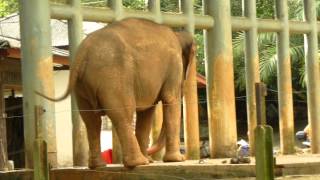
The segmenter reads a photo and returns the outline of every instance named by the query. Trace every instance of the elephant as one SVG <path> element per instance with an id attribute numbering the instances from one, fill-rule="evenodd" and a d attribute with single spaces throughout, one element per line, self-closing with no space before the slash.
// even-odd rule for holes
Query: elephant
<path id="1" fill-rule="evenodd" d="M 190 65 L 195 59 L 196 46 L 192 35 L 184 31 L 176 32 L 166 26 L 147 20 L 136 18 L 129 18 L 109 24 L 103 28 L 89 34 L 80 44 L 73 62 L 70 67 L 69 84 L 64 94 L 57 98 L 52 98 L 38 92 L 36 93 L 51 101 L 60 101 L 66 98 L 70 93 L 74 92 L 77 102 L 80 113 L 86 127 L 89 144 L 89 159 L 88 166 L 92 169 L 102 166 L 100 154 L 100 140 L 101 116 L 106 115 L 110 118 L 118 136 L 121 146 L 124 166 L 129 168 L 150 163 L 147 155 L 157 151 L 165 144 L 166 151 L 163 158 L 163 162 L 177 162 L 184 161 L 185 157 L 180 152 L 180 142 L 181 100 L 184 82 L 188 75 Z M 163 101 L 163 124 L 157 145 L 148 149 L 151 126 L 151 118 L 155 111 L 155 106 L 159 101 Z M 132 125 L 134 111 L 137 115 L 135 134 Z"/>

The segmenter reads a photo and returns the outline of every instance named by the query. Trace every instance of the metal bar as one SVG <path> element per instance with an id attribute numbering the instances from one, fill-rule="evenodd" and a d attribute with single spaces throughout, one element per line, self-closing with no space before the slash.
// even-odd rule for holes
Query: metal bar
<path id="1" fill-rule="evenodd" d="M 123 6 L 122 1 L 123 0 L 112 0 L 108 1 L 110 2 L 109 6 L 111 7 L 115 14 L 115 19 L 113 20 L 120 20 L 124 18 L 123 14 L 124 14 Z"/>
<path id="2" fill-rule="evenodd" d="M 120 141 L 118 137 L 117 133 L 114 127 L 112 129 L 112 163 L 115 164 L 121 164 L 123 159 L 122 157 L 122 153 Z"/>
<path id="3" fill-rule="evenodd" d="M 264 19 L 257 19 L 257 28 L 259 32 L 278 32 L 282 31 L 283 25 L 280 20 Z M 232 30 L 235 31 L 239 31 L 248 30 L 253 27 L 253 25 L 248 17 L 232 17 Z M 311 27 L 307 22 L 295 21 L 289 21 L 289 25 L 288 25 L 290 33 L 299 34 L 308 33 L 311 31 Z M 320 24 L 317 25 L 320 26 Z"/>
<path id="4" fill-rule="evenodd" d="M 151 143 L 152 145 L 156 144 L 156 143 L 158 139 L 162 128 L 163 118 L 163 105 L 161 101 L 156 105 L 156 107 L 155 112 L 152 120 L 152 124 L 151 139 Z M 154 154 L 152 154 L 152 159 L 159 161 L 161 161 L 163 157 L 164 153 L 164 149 L 163 147 L 160 151 Z"/>
<path id="5" fill-rule="evenodd" d="M 318 133 L 320 132 L 320 92 L 319 79 L 320 75 L 319 72 L 318 45 L 317 22 L 317 17 L 315 1 L 313 0 L 304 0 L 304 6 L 305 18 L 312 28 L 311 32 L 305 35 L 306 68 L 307 82 L 307 89 L 308 111 L 308 116 L 309 122 L 311 126 L 311 149 L 312 153 L 320 153 L 320 137 Z"/>
<path id="6" fill-rule="evenodd" d="M 208 111 L 209 123 L 209 136 L 211 157 L 231 157 L 235 156 L 236 152 L 237 133 L 236 126 L 235 99 L 234 90 L 233 62 L 232 51 L 232 42 L 230 2 L 223 0 L 204 0 L 205 13 L 215 18 L 215 26 L 205 32 L 206 62 L 207 92 Z"/>
<path id="7" fill-rule="evenodd" d="M 5 108 L 3 91 L 3 83 L 1 78 L 0 87 L 0 171 L 4 171 L 8 170 L 8 161 L 7 142 L 7 135 L 6 127 Z"/>
<path id="8" fill-rule="evenodd" d="M 156 107 L 152 122 L 151 138 L 151 142 L 153 146 L 157 141 L 159 137 L 162 126 L 163 120 L 163 106 L 162 102 L 159 102 L 156 106 Z M 148 9 L 153 15 L 153 17 L 157 23 L 161 23 L 162 21 L 160 6 L 160 0 L 148 0 Z M 164 153 L 164 148 L 162 148 L 161 151 L 158 152 L 152 155 L 152 158 L 155 160 L 162 160 Z"/>
<path id="9" fill-rule="evenodd" d="M 287 0 L 282 0 L 280 1 L 276 1 L 276 12 L 277 18 L 281 21 L 282 29 L 281 31 L 277 33 L 277 50 L 278 60 L 277 62 L 278 90 L 279 91 L 278 96 L 279 104 L 278 102 L 279 114 L 279 118 L 280 126 L 279 124 L 280 134 L 280 142 L 281 152 L 284 154 L 292 154 L 295 152 L 294 145 L 295 147 L 294 138 L 294 129 L 293 106 L 292 88 L 291 67 L 289 47 L 289 33 L 288 10 L 288 4 Z"/>
<path id="10" fill-rule="evenodd" d="M 161 11 L 160 0 L 148 0 L 148 7 L 149 13 L 150 11 L 153 15 L 153 18 L 155 22 L 160 23 L 162 23 Z"/>
<path id="11" fill-rule="evenodd" d="M 48 113 L 43 114 L 43 119 L 47 131 L 45 139 L 48 143 L 48 155 L 49 163 L 55 168 L 57 160 L 56 147 L 56 143 L 54 113 L 54 106 L 53 102 L 45 100 L 45 99 L 38 96 L 33 92 L 36 90 L 46 95 L 53 96 L 54 94 L 54 89 L 52 67 L 53 67 L 51 51 L 51 42 L 49 5 L 48 1 L 38 0 L 28 0 L 30 1 L 19 0 L 20 10 L 20 26 L 22 55 L 22 67 L 23 93 L 24 97 L 23 99 L 24 123 L 26 163 L 26 168 L 33 168 L 33 145 L 35 138 L 34 113 L 34 105 L 41 105 Z"/>
<path id="12" fill-rule="evenodd" d="M 186 153 L 186 159 L 200 159 L 199 127 L 198 108 L 197 85 L 197 79 L 196 60 L 195 56 L 193 60 L 189 67 L 189 73 L 185 83 L 184 89 L 183 108 L 184 134 L 184 138 Z M 188 19 L 188 23 L 185 27 L 186 30 L 194 35 L 194 19 L 193 2 L 189 0 L 180 0 L 181 6 L 180 8 L 187 18 Z"/>
<path id="13" fill-rule="evenodd" d="M 81 119 L 80 115 L 78 111 L 72 111 L 72 121 L 73 127 L 72 125 L 73 148 L 73 166 L 86 166 L 88 161 L 88 144 L 85 125 Z M 69 41 L 70 47 L 69 45 L 70 54 L 69 61 L 71 62 L 75 60 L 76 54 L 77 49 L 83 38 L 83 31 L 82 20 L 81 7 L 80 0 L 68 0 L 68 4 L 71 8 L 72 14 L 73 14 L 69 20 L 68 18 L 68 35 Z M 73 93 L 72 92 L 71 101 L 71 106 L 73 110 L 78 110 L 77 102 Z"/>
<path id="14" fill-rule="evenodd" d="M 84 21 L 96 21 L 100 22 L 109 23 L 116 19 L 116 15 L 114 11 L 107 8 L 102 8 L 84 7 L 82 8 L 83 16 Z M 162 21 L 163 24 L 175 27 L 182 27 L 187 26 L 188 20 L 183 14 L 165 13 L 161 13 Z M 52 18 L 59 19 L 69 19 L 72 17 L 72 13 L 70 13 L 71 7 L 67 6 L 55 4 L 51 4 L 51 14 Z M 195 15 L 195 29 L 207 29 L 213 27 L 214 22 L 212 16 L 200 15 Z M 132 11 L 128 12 L 123 10 L 122 14 L 123 18 L 132 17 L 132 16 L 140 18 L 144 18 L 152 20 L 157 20 L 152 12 L 144 11 Z"/>
<path id="15" fill-rule="evenodd" d="M 247 111 L 248 126 L 249 136 L 249 141 L 251 149 L 251 154 L 255 153 L 254 146 L 255 148 L 254 129 L 256 128 L 257 124 L 256 104 L 255 83 L 260 82 L 259 67 L 259 60 L 258 51 L 257 36 L 258 30 L 257 32 L 256 9 L 256 0 L 243 0 L 244 6 L 244 14 L 249 20 L 252 25 L 250 29 L 246 31 L 245 36 L 245 46 L 246 44 L 245 53 L 245 65 L 246 77 Z"/>
<path id="16" fill-rule="evenodd" d="M 123 156 L 121 147 L 122 147 L 120 142 L 119 137 L 114 127 L 112 130 L 112 141 L 113 145 L 112 147 L 113 159 L 113 163 L 121 163 L 123 159 Z M 120 20 L 124 18 L 124 12 L 123 7 L 122 0 L 113 0 L 109 1 L 109 7 L 111 7 L 114 12 L 114 19 L 112 20 Z M 134 16 L 133 13 L 132 16 Z"/>

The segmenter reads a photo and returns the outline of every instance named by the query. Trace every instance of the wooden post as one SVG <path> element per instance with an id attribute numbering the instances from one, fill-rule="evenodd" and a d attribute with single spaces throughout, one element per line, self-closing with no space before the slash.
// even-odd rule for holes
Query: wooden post
<path id="1" fill-rule="evenodd" d="M 155 114 L 154 115 L 152 125 L 151 137 L 152 145 L 158 140 L 162 126 L 163 120 L 163 109 L 162 102 L 159 102 L 156 106 Z M 156 153 L 152 155 L 152 158 L 155 160 L 162 160 L 162 158 L 164 154 L 164 147 L 163 149 Z"/>
<path id="2" fill-rule="evenodd" d="M 256 108 L 257 116 L 257 126 L 255 129 L 255 136 L 256 142 L 260 142 L 255 144 L 256 169 L 256 178 L 260 180 L 273 180 L 274 178 L 274 173 L 273 150 L 273 130 L 271 126 L 266 126 L 266 121 L 265 96 L 267 95 L 266 86 L 262 83 L 257 83 L 255 84 L 256 96 L 256 104 L 257 110 Z"/>
<path id="3" fill-rule="evenodd" d="M 34 167 L 34 180 L 48 180 L 49 178 L 49 167 L 48 162 L 47 145 L 46 141 L 44 139 L 45 127 L 43 126 L 44 122 L 43 124 L 44 118 L 43 120 L 44 109 L 40 106 L 35 106 L 35 111 L 34 109 L 35 115 L 35 134 L 34 149 L 33 153 Z"/>
<path id="4" fill-rule="evenodd" d="M 267 91 L 266 87 L 264 83 L 256 83 L 255 85 L 256 95 L 256 99 L 257 117 L 257 124 L 262 125 L 266 125 L 266 116 L 265 99 L 266 94 L 267 96 Z"/>
<path id="5" fill-rule="evenodd" d="M 122 161 L 122 155 L 120 142 L 117 134 L 115 128 L 112 128 L 112 163 L 115 164 L 120 164 Z"/>
<path id="6" fill-rule="evenodd" d="M 8 159 L 7 152 L 7 148 L 6 123 L 6 119 L 4 116 L 4 111 L 3 113 L 4 107 L 3 89 L 2 82 L 0 85 L 0 171 L 8 170 L 7 163 Z"/>
<path id="7" fill-rule="evenodd" d="M 256 179 L 261 180 L 273 180 L 274 178 L 274 169 L 273 148 L 273 131 L 271 126 L 262 125 L 258 125 L 255 130 L 255 137 L 258 143 L 256 143 L 256 150 L 255 154 L 256 160 Z"/>

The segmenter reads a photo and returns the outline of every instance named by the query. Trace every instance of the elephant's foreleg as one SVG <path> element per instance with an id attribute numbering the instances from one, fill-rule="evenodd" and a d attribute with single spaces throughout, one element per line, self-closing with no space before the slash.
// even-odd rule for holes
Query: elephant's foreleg
<path id="1" fill-rule="evenodd" d="M 144 111 L 138 112 L 137 111 L 136 129 L 136 133 L 135 133 L 139 144 L 140 146 L 141 151 L 143 155 L 151 160 L 148 156 L 147 153 L 147 149 L 150 141 L 149 140 L 150 133 L 152 124 L 152 118 L 154 114 L 155 110 L 155 108 L 153 107 Z"/>
<path id="2" fill-rule="evenodd" d="M 181 114 L 180 116 L 181 111 L 181 107 L 180 100 L 175 98 L 174 99 L 170 99 L 170 101 L 163 101 L 164 103 L 163 107 L 164 119 L 163 123 L 165 123 L 166 129 L 166 152 L 163 159 L 166 162 L 174 162 L 181 161 L 185 160 L 184 156 L 180 153 L 180 124 L 181 118 L 180 120 Z"/>

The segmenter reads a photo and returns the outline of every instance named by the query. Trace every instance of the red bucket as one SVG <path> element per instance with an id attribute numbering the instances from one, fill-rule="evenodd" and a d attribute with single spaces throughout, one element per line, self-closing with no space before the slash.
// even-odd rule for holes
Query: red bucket
<path id="1" fill-rule="evenodd" d="M 101 154 L 102 158 L 106 164 L 112 164 L 112 149 L 110 149 L 103 151 Z"/>

